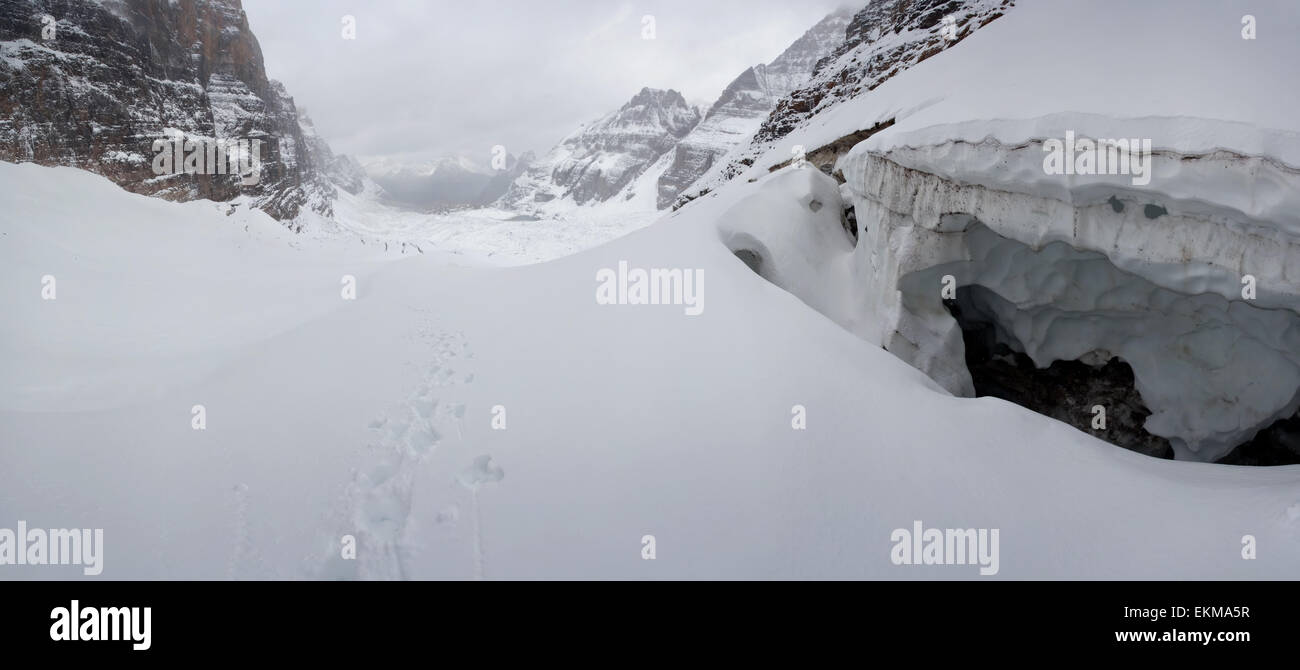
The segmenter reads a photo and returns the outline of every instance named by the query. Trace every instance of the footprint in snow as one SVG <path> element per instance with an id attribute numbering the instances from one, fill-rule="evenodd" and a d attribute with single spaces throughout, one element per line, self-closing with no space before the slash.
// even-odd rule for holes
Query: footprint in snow
<path id="1" fill-rule="evenodd" d="M 473 463 L 457 476 L 457 480 L 460 484 L 473 492 L 477 492 L 481 485 L 488 483 L 501 481 L 504 477 L 504 471 L 499 465 L 495 463 L 490 455 L 481 455 L 475 459 Z"/>
<path id="2" fill-rule="evenodd" d="M 347 500 L 348 517 L 357 537 L 358 552 L 353 571 L 331 557 L 323 570 L 324 574 L 338 578 L 403 579 L 407 575 L 404 564 L 408 550 L 404 543 L 419 468 L 450 434 L 461 435 L 465 406 L 463 402 L 449 402 L 440 397 L 451 387 L 468 382 L 473 376 L 457 369 L 456 360 L 472 357 L 463 333 L 442 331 L 428 326 L 416 335 L 427 343 L 431 357 L 422 364 L 423 380 L 403 402 L 391 411 L 367 424 L 375 437 L 354 477 Z M 482 472 L 469 478 L 474 481 L 499 480 L 503 473 L 489 458 L 481 466 Z M 438 523 L 454 523 L 460 515 L 457 508 L 437 513 Z"/>

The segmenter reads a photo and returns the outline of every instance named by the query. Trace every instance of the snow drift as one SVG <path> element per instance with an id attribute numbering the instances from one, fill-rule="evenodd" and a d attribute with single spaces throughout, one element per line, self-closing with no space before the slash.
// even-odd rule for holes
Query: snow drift
<path id="1" fill-rule="evenodd" d="M 730 247 L 756 249 L 774 273 L 808 254 L 853 254 L 839 219 L 834 182 L 814 170 L 791 170 L 731 187 L 621 241 L 552 262 L 520 268 L 462 268 L 435 253 L 384 256 L 369 245 L 292 236 L 258 211 L 227 215 L 211 203 L 171 203 L 123 192 L 104 179 L 65 168 L 1 164 L 0 307 L 13 317 L 1 322 L 0 517 L 33 526 L 104 528 L 104 578 L 930 578 L 1294 578 L 1300 557 L 1300 468 L 1237 468 L 1151 459 L 1110 446 L 1063 424 L 995 399 L 957 399 L 893 356 L 851 334 L 748 269 Z M 596 304 L 597 272 L 623 261 L 638 267 L 697 268 L 708 275 L 705 313 L 686 317 L 680 307 Z M 931 527 L 1000 529 L 999 572 L 985 577 L 973 566 L 893 564 L 891 533 L 918 520 Z M 79 568 L 8 566 L 5 578 L 82 578 Z M 752 244 L 763 232 L 817 230 L 805 246 Z M 1261 547 L 1257 561 L 1241 560 L 1241 537 L 1250 533 Z M 340 275 L 356 277 L 357 300 L 340 299 Z M 41 276 L 58 278 L 57 300 L 41 300 Z M 357 560 L 339 558 L 343 536 L 357 539 Z M 206 430 L 192 429 L 192 406 L 206 408 Z M 656 560 L 641 558 L 645 535 L 656 537 Z M 806 408 L 806 430 L 792 428 L 793 406 Z M 738 234 L 742 218 L 758 225 L 750 239 Z"/>

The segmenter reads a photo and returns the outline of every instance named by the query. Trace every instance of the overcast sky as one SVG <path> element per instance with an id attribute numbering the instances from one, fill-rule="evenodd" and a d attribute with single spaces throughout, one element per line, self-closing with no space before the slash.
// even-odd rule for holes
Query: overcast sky
<path id="1" fill-rule="evenodd" d="M 268 75 L 283 82 L 299 107 L 308 109 L 318 129 L 336 151 L 364 158 L 386 157 L 414 161 L 460 153 L 485 164 L 498 143 L 515 155 L 531 149 L 541 154 L 578 126 L 617 108 L 644 86 L 677 89 L 691 102 L 707 106 L 733 78 L 750 65 L 771 60 L 821 18 L 839 6 L 860 4 L 843 0 L 325 0 L 243 0 L 251 27 L 261 45 Z M 342 16 L 355 16 L 356 40 L 342 38 Z M 653 15 L 655 40 L 642 39 L 643 16 Z"/>

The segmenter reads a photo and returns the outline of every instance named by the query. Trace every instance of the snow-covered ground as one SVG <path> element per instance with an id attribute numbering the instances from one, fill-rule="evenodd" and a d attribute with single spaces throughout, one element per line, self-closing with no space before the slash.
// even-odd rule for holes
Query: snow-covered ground
<path id="1" fill-rule="evenodd" d="M 153 200 L 76 169 L 0 164 L 0 528 L 103 528 L 103 578 L 509 579 L 513 578 L 1300 579 L 1300 466 L 1242 467 L 1146 458 L 999 399 L 961 399 L 960 332 L 938 305 L 936 275 L 947 271 L 1006 295 L 995 305 L 1039 360 L 1088 356 L 1094 346 L 1147 355 L 1133 361 L 1139 388 L 1174 435 L 1207 454 L 1255 423 L 1294 411 L 1293 317 L 1300 295 L 1294 272 L 1300 155 L 1294 39 L 1300 25 L 1286 2 L 1256 2 L 1260 40 L 1240 40 L 1240 9 L 1209 1 L 1120 3 L 1021 0 L 1006 16 L 858 98 L 828 109 L 760 156 L 749 173 L 657 220 L 653 185 L 668 166 L 661 158 L 619 195 L 596 207 L 559 206 L 543 221 L 510 221 L 514 213 L 482 209 L 432 217 L 383 207 L 370 195 L 339 194 L 334 221 L 310 220 L 302 236 L 241 205 Z M 1041 172 L 1042 143 L 1071 131 L 1094 137 L 1150 137 L 1156 149 L 1148 188 L 1117 175 L 1054 177 Z M 983 578 L 977 565 L 897 565 L 896 529 L 997 529 L 997 574 Z M 696 273 L 702 314 L 682 305 L 601 305 L 598 275 L 623 267 Z M 768 167 L 889 118 L 897 122 L 840 159 L 845 185 L 809 167 Z M 82 578 L 81 567 L 1 566 L 0 578 Z M 1245 262 L 1260 280 L 1260 306 L 1227 303 Z M 856 244 L 840 223 L 845 204 L 854 205 L 860 233 Z M 348 536 L 358 542 L 355 561 L 343 557 Z"/>
<path id="2" fill-rule="evenodd" d="M 898 566 L 890 561 L 892 530 L 911 527 L 1000 529 L 999 578 L 1296 578 L 1300 570 L 1300 467 L 1247 468 L 1155 460 L 1111 446 L 1059 423 L 995 399 L 956 399 L 901 360 L 853 335 L 751 271 L 728 250 L 725 211 L 765 212 L 772 221 L 806 211 L 821 182 L 792 169 L 733 187 L 621 240 L 553 262 L 523 267 L 470 267 L 439 253 L 380 255 L 371 244 L 291 236 L 260 213 L 226 215 L 212 203 L 175 204 L 126 193 L 102 178 L 69 169 L 0 164 L 0 310 L 0 518 L 39 527 L 104 528 L 104 578 L 935 578 L 980 578 L 976 566 Z M 597 305 L 595 273 L 622 261 L 633 267 L 702 269 L 704 312 L 689 317 L 679 305 Z M 80 578 L 80 568 L 6 566 L 6 578 Z M 344 534 L 359 539 L 357 561 L 339 557 Z M 356 276 L 357 300 L 341 299 L 340 277 Z M 1257 538 L 1258 559 L 1241 559 L 1243 535 Z M 56 300 L 42 300 L 42 276 L 56 278 Z M 807 430 L 792 429 L 794 405 L 806 407 Z M 194 405 L 206 409 L 206 430 L 192 429 Z M 645 535 L 655 536 L 655 560 L 642 558 Z M 804 217 L 804 226 L 839 225 L 833 218 Z"/>
<path id="3" fill-rule="evenodd" d="M 537 218 L 521 217 L 518 212 L 491 208 L 476 208 L 440 214 L 429 214 L 385 205 L 370 191 L 355 196 L 340 190 L 335 205 L 335 221 L 316 221 L 315 229 L 321 231 L 341 230 L 369 244 L 387 245 L 390 251 L 403 252 L 402 243 L 418 246 L 421 251 L 437 250 L 463 264 L 484 265 L 515 265 L 542 262 L 573 254 L 620 237 L 649 224 L 660 215 L 653 207 L 653 189 L 642 200 L 605 203 L 590 207 L 574 206 Z M 408 245 L 404 253 L 421 253 Z"/>

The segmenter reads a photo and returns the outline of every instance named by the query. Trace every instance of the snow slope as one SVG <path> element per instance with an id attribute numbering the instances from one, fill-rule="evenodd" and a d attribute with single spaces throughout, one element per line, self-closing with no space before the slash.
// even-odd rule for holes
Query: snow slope
<path id="1" fill-rule="evenodd" d="M 654 225 L 602 247 L 544 264 L 512 268 L 463 267 L 433 253 L 378 256 L 371 246 L 284 235 L 263 213 L 225 215 L 209 203 L 173 204 L 123 192 L 103 179 L 71 170 L 0 164 L 0 329 L 0 520 L 37 527 L 104 528 L 104 578 L 802 578 L 979 579 L 976 566 L 896 566 L 890 561 L 891 531 L 922 520 L 928 528 L 1000 528 L 1000 578 L 1300 578 L 1300 467 L 1244 468 L 1150 459 L 1101 442 L 1064 425 L 995 399 L 957 399 L 894 356 L 855 336 L 746 268 L 728 247 L 744 242 L 735 213 L 750 213 L 760 227 L 812 230 L 825 246 L 843 249 L 834 184 L 814 170 L 789 170 L 731 186 Z M 601 306 L 594 299 L 597 270 L 630 265 L 703 270 L 705 311 L 688 317 L 679 306 Z M 2 566 L 0 578 L 82 578 L 77 567 Z M 341 274 L 357 276 L 358 300 L 340 300 Z M 359 539 L 357 561 L 339 558 L 344 534 Z M 40 300 L 43 274 L 57 276 L 57 300 Z M 1259 559 L 1241 560 L 1241 537 L 1258 538 Z M 191 429 L 191 406 L 206 406 L 207 430 Z M 807 408 L 807 430 L 791 429 L 791 407 Z M 656 537 L 656 560 L 641 558 L 645 534 Z"/>

